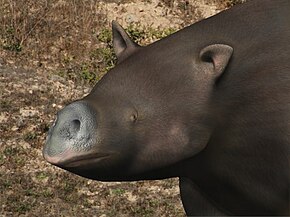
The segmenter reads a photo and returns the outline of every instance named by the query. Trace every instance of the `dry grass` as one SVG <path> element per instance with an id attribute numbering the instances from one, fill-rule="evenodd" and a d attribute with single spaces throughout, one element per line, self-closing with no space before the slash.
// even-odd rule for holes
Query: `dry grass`
<path id="1" fill-rule="evenodd" d="M 191 4 L 189 4 L 193 1 L 197 2 L 195 1 L 197 0 L 161 0 L 162 3 L 169 8 L 170 8 L 175 11 L 176 7 L 180 8 L 182 13 L 179 15 L 182 16 L 186 23 L 186 25 L 191 24 L 190 21 L 195 20 L 193 19 L 198 19 L 202 18 L 201 11 L 196 7 L 195 7 Z M 199 1 L 209 5 L 216 5 L 221 10 L 231 7 L 237 4 L 240 4 L 245 2 L 248 0 L 201 0 Z"/>
<path id="2" fill-rule="evenodd" d="M 32 1 L 34 0 L 1 0 L 0 8 L 0 12 L 3 16 L 0 17 L 0 45 L 4 50 L 7 60 L 15 61 L 17 65 L 24 65 L 36 68 L 43 68 L 48 70 L 72 72 L 79 71 L 83 68 L 93 68 L 97 69 L 99 68 L 91 63 L 98 64 L 103 59 L 93 59 L 98 57 L 91 54 L 98 48 L 99 43 L 97 36 L 101 26 L 108 26 L 107 17 L 100 13 L 95 1 L 90 0 L 74 1 L 48 0 Z"/>
<path id="3" fill-rule="evenodd" d="M 106 17 L 97 0 L 66 1 L 58 0 L 42 0 L 38 1 L 28 0 L 0 0 L 0 15 L 0 48 L 4 48 L 0 53 L 5 61 L 14 65 L 32 68 L 42 71 L 49 71 L 70 79 L 76 82 L 86 82 L 88 81 L 93 83 L 114 66 L 115 58 L 112 49 L 110 22 Z M 136 41 L 146 44 L 145 39 L 149 42 L 159 39 L 175 31 L 171 29 L 159 29 L 145 28 L 137 23 L 130 25 L 127 29 Z"/>
<path id="4" fill-rule="evenodd" d="M 112 52 L 110 23 L 107 19 L 106 13 L 111 13 L 108 11 L 101 10 L 100 2 L 96 0 L 65 1 L 61 0 L 0 0 L 0 49 L 0 53 L 5 62 L 15 65 L 32 68 L 45 72 L 49 71 L 78 82 L 95 82 L 115 64 L 115 57 Z M 168 8 L 168 13 L 172 13 L 179 17 L 184 21 L 179 28 L 181 28 L 203 18 L 201 11 L 193 2 L 186 0 L 161 0 L 160 4 Z M 161 38 L 175 31 L 174 29 L 157 29 L 147 28 L 134 23 L 129 26 L 128 31 L 133 34 L 134 39 L 144 44 Z M 206 4 L 217 4 L 221 9 L 243 1 L 245 0 L 205 0 Z M 114 2 L 118 4 L 132 2 L 128 1 L 113 0 L 109 2 Z"/>
<path id="5" fill-rule="evenodd" d="M 13 51 L 15 46 L 16 50 L 22 49 L 22 47 L 28 47 L 25 51 L 34 50 L 35 45 L 39 51 L 48 53 L 52 47 L 61 51 L 70 49 L 73 54 L 75 54 L 81 50 L 82 52 L 88 48 L 91 42 L 95 42 L 97 29 L 98 26 L 102 26 L 106 24 L 105 16 L 99 13 L 95 3 L 95 1 L 86 0 L 80 1 L 69 1 L 51 0 L 33 1 L 19 0 L 15 1 L 11 0 L 1 0 L 1 7 L 0 9 L 2 16 L 0 21 L 1 25 L 2 46 Z M 72 37 L 74 38 L 72 42 Z"/>

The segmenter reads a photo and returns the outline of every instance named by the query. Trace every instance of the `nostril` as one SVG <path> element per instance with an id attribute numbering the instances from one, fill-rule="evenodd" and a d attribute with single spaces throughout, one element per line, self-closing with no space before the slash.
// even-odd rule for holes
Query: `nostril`
<path id="1" fill-rule="evenodd" d="M 73 139 L 77 138 L 78 135 L 81 127 L 81 123 L 80 120 L 76 119 L 74 119 L 74 120 L 63 123 L 59 125 L 57 130 L 63 139 L 64 138 L 69 139 Z"/>
<path id="2" fill-rule="evenodd" d="M 78 120 L 76 119 L 72 121 L 72 126 L 71 127 L 73 132 L 77 133 L 80 129 L 81 122 Z"/>
<path id="3" fill-rule="evenodd" d="M 67 138 L 72 139 L 72 138 L 76 138 L 76 136 L 77 136 L 80 129 L 80 121 L 76 119 L 74 120 L 72 120 L 67 127 L 65 127 L 63 132 Z"/>

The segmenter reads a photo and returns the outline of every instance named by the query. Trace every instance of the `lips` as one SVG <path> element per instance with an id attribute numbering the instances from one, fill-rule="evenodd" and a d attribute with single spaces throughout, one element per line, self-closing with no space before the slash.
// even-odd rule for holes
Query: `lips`
<path id="1" fill-rule="evenodd" d="M 109 154 L 92 154 L 88 155 L 78 156 L 63 162 L 58 166 L 65 167 L 71 167 L 69 168 L 84 166 L 84 165 L 87 166 L 100 161 L 109 157 L 111 155 Z"/>

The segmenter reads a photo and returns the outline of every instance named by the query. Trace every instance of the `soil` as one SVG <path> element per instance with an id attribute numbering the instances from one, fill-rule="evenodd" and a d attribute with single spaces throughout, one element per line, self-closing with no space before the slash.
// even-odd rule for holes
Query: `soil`
<path id="1" fill-rule="evenodd" d="M 179 195 L 178 178 L 155 181 L 125 182 L 114 182 L 108 183 L 93 181 L 68 173 L 45 162 L 42 156 L 42 149 L 48 129 L 55 117 L 56 112 L 70 102 L 82 97 L 90 92 L 93 84 L 84 82 L 79 82 L 59 75 L 57 67 L 52 60 L 40 65 L 37 58 L 31 55 L 30 61 L 6 50 L 0 50 L 0 216 L 99 216 L 103 217 L 110 216 L 185 216 Z M 106 20 L 110 21 L 116 18 L 124 27 L 135 22 L 156 28 L 174 27 L 179 29 L 188 24 L 217 13 L 222 7 L 209 1 L 163 1 L 159 0 L 145 1 L 100 1 L 96 7 L 106 16 Z M 49 56 L 51 51 L 49 49 L 45 55 Z"/>

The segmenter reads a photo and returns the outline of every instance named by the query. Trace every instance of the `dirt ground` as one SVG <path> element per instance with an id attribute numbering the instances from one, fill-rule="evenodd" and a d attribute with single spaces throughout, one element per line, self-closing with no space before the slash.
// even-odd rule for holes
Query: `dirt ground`
<path id="1" fill-rule="evenodd" d="M 36 21 L 36 25 L 31 25 L 29 31 L 22 31 L 20 27 L 14 31 L 15 35 L 2 35 L 0 46 L 0 216 L 135 216 L 185 216 L 179 196 L 178 179 L 172 179 L 157 181 L 123 182 L 115 182 L 107 183 L 88 180 L 69 173 L 46 163 L 42 156 L 42 147 L 44 143 L 47 131 L 54 118 L 57 111 L 70 102 L 87 94 L 98 79 L 87 81 L 85 76 L 82 81 L 78 77 L 72 76 L 60 72 L 72 72 L 82 69 L 84 75 L 89 72 L 80 67 L 75 67 L 86 61 L 93 62 L 86 52 L 91 47 L 101 47 L 103 42 L 93 39 L 87 34 L 79 38 L 78 29 L 71 23 L 77 23 L 79 28 L 85 28 L 84 24 L 88 23 L 97 29 L 108 28 L 111 21 L 116 19 L 125 27 L 138 23 L 138 27 L 156 29 L 172 28 L 177 30 L 196 21 L 212 15 L 229 6 L 223 1 L 204 0 L 196 1 L 151 0 L 143 1 L 131 0 L 123 1 L 84 1 L 89 3 L 95 17 L 89 16 L 79 24 L 80 19 L 68 21 L 67 30 L 62 31 L 53 27 L 58 24 L 58 20 L 50 15 L 54 20 L 40 22 Z M 7 12 L 7 16 L 22 5 L 12 5 L 10 1 L 1 0 L 2 10 Z M 7 17 L 2 16 L 0 20 L 3 29 L 7 30 Z M 53 7 L 65 7 L 66 1 L 54 1 Z M 36 18 L 40 16 L 42 9 L 48 1 L 39 1 L 42 5 Z M 149 43 L 159 38 L 144 38 L 144 44 Z M 103 63 L 105 59 L 100 59 L 97 67 L 107 67 Z M 17 19 L 12 17 L 10 21 L 22 23 L 23 19 Z M 79 40 L 79 46 L 71 46 L 75 40 Z M 50 40 L 44 41 L 44 35 L 51 35 Z M 68 11 L 61 18 L 65 21 Z M 88 31 L 93 28 L 85 27 Z M 63 40 L 69 41 L 67 45 Z M 69 34 L 74 30 L 74 35 Z"/>

